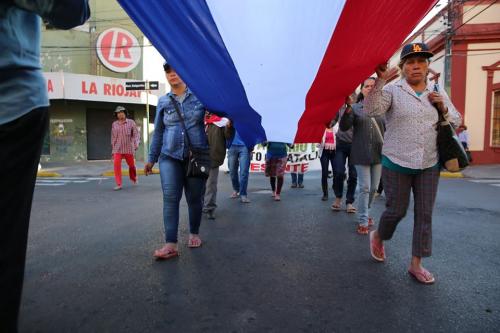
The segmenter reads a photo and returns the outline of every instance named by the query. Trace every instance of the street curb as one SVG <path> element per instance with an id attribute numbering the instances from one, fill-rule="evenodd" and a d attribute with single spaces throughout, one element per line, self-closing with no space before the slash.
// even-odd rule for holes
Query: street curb
<path id="1" fill-rule="evenodd" d="M 464 176 L 462 172 L 453 172 L 441 171 L 440 174 L 441 177 L 446 178 L 464 178 Z"/>
<path id="2" fill-rule="evenodd" d="M 113 170 L 108 170 L 110 171 L 105 171 L 101 176 L 112 177 L 115 175 Z M 129 170 L 127 169 L 122 169 L 122 176 L 128 176 L 129 174 Z M 137 175 L 145 175 L 144 170 L 142 169 L 138 169 L 137 171 Z M 159 174 L 159 169 L 153 169 L 152 172 L 152 174 Z"/>
<path id="3" fill-rule="evenodd" d="M 58 173 L 55 172 L 45 171 L 42 170 L 37 172 L 37 177 L 61 177 L 62 175 Z"/>

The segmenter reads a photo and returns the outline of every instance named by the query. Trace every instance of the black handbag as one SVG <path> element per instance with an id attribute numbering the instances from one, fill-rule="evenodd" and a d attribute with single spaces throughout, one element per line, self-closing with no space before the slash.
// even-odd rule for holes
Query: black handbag
<path id="1" fill-rule="evenodd" d="M 464 148 L 457 135 L 453 127 L 450 123 L 436 107 L 438 114 L 439 120 L 436 125 L 437 135 L 437 148 L 439 157 L 439 161 L 442 167 L 443 167 L 450 172 L 457 172 L 462 170 L 469 165 L 469 159 Z M 434 91 L 438 91 L 437 85 L 435 85 Z"/>
<path id="2" fill-rule="evenodd" d="M 177 102 L 172 95 L 170 97 L 172 102 L 177 113 L 181 120 L 182 125 L 185 133 L 188 145 L 189 150 L 189 154 L 186 173 L 187 178 L 188 177 L 208 179 L 211 166 L 210 150 L 207 148 L 196 148 L 192 146 L 189 137 L 188 132 L 185 125 L 184 118 L 181 113 L 178 106 Z"/>

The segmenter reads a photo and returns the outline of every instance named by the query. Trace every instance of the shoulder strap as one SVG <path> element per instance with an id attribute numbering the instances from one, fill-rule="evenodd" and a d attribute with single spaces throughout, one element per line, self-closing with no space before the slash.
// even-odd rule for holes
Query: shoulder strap
<path id="1" fill-rule="evenodd" d="M 181 123 L 185 133 L 188 145 L 188 146 L 191 150 L 191 145 L 187 129 L 186 128 L 184 118 L 181 112 L 180 112 L 178 104 L 174 97 L 171 95 L 169 96 L 174 106 L 176 112 L 180 118 L 181 119 Z"/>
<path id="2" fill-rule="evenodd" d="M 380 139 L 381 139 L 381 142 L 384 143 L 384 138 L 381 132 L 381 130 L 377 122 L 374 117 L 369 117 L 373 123 L 376 129 Z"/>

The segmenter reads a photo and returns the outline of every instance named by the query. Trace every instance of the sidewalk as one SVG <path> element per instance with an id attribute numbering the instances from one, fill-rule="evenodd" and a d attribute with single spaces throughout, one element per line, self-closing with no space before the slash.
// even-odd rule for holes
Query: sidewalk
<path id="1" fill-rule="evenodd" d="M 113 163 L 109 160 L 98 160 L 94 161 L 63 162 L 46 162 L 41 164 L 42 166 L 38 173 L 38 177 L 85 177 L 114 176 L 113 167 Z M 137 175 L 144 175 L 144 162 L 140 161 L 136 161 Z M 128 175 L 128 167 L 124 160 L 122 162 L 122 171 L 123 175 Z M 154 168 L 152 173 L 159 173 L 158 169 Z"/>
<path id="2" fill-rule="evenodd" d="M 37 175 L 40 177 L 86 177 L 109 176 L 114 176 L 112 162 L 108 160 L 100 160 L 98 161 L 83 161 L 70 163 L 68 162 L 47 162 L 42 164 L 42 168 Z M 472 165 L 460 173 L 454 173 L 442 172 L 440 176 L 448 178 L 477 178 L 500 179 L 500 165 Z M 143 175 L 144 162 L 140 161 L 136 161 L 137 171 L 139 175 Z M 128 175 L 128 168 L 124 160 L 122 163 L 122 171 L 124 175 Z M 154 173 L 158 173 L 158 169 L 154 168 Z"/>

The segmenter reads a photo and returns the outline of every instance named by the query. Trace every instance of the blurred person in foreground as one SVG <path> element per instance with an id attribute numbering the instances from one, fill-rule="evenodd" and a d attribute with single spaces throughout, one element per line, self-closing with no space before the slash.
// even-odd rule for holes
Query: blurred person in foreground
<path id="1" fill-rule="evenodd" d="M 48 108 L 49 104 L 47 88 L 40 64 L 41 17 L 56 28 L 69 29 L 82 24 L 91 16 L 87 0 L 1 0 L 0 5 L 0 92 L 0 188 L 0 209 L 2 216 L 0 223 L 0 332 L 17 332 L 17 321 L 22 290 L 30 215 L 34 188 L 43 140 L 48 124 Z"/>

